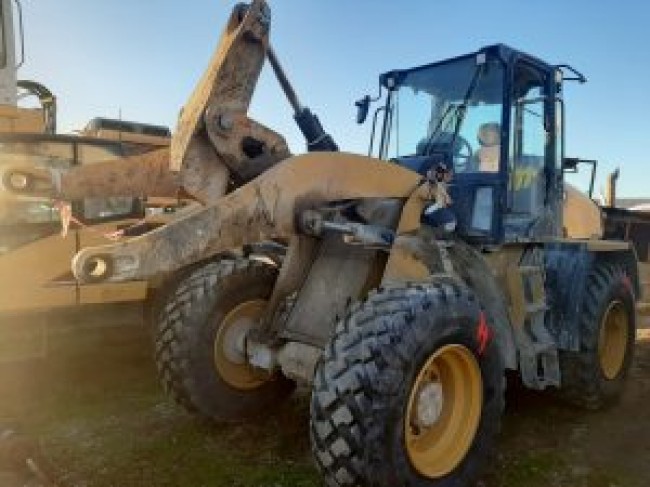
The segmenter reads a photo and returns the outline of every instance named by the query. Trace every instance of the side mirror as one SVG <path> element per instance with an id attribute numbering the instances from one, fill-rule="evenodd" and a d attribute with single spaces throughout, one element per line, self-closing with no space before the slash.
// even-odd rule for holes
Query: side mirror
<path id="1" fill-rule="evenodd" d="M 361 99 L 355 102 L 355 106 L 357 107 L 357 115 L 356 120 L 358 124 L 363 124 L 367 117 L 369 110 L 371 99 L 368 94 Z"/>
<path id="2" fill-rule="evenodd" d="M 568 157 L 564 157 L 562 161 L 562 167 L 563 171 L 572 172 L 576 172 L 578 164 L 581 162 L 579 158 Z"/>
<path id="3" fill-rule="evenodd" d="M 593 193 L 598 162 L 597 160 L 584 159 L 572 157 L 564 157 L 562 161 L 562 168 L 563 172 L 568 173 L 578 173 L 578 165 L 582 164 L 586 164 L 591 166 L 591 170 L 589 190 L 588 194 L 589 194 L 590 199 L 593 195 Z"/>

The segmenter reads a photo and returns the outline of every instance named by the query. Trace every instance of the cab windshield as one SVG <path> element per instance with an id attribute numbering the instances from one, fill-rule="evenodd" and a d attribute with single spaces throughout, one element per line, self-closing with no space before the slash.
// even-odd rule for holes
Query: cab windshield
<path id="1" fill-rule="evenodd" d="M 384 130 L 385 138 L 382 148 L 382 158 L 399 159 L 444 153 L 453 164 L 455 172 L 470 172 L 481 171 L 494 172 L 499 171 L 504 69 L 498 60 L 486 60 L 485 55 L 479 54 L 396 74 L 392 80 L 395 86 L 390 95 Z"/>

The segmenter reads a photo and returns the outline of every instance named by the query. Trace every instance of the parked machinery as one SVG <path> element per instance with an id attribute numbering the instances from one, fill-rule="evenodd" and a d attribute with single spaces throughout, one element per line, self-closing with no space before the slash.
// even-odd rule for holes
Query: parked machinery
<path id="1" fill-rule="evenodd" d="M 379 77 L 384 101 L 376 113 L 377 158 L 341 153 L 311 113 L 301 105 L 269 45 L 270 7 L 262 0 L 234 9 L 211 64 L 183 111 L 171 145 L 170 166 L 183 190 L 205 204 L 204 208 L 148 234 L 124 242 L 81 250 L 73 260 L 73 273 L 81 283 L 118 282 L 174 275 L 157 314 L 156 358 L 163 387 L 188 410 L 205 417 L 230 420 L 263 413 L 280 404 L 298 380 L 312 386 L 310 431 L 315 460 L 329 485 L 424 486 L 471 485 L 495 442 L 504 405 L 505 371 L 516 371 L 526 387 L 539 390 L 555 387 L 567 400 L 588 408 L 602 407 L 618 399 L 631 363 L 635 333 L 635 303 L 640 291 L 635 252 L 626 241 L 604 240 L 600 219 L 578 231 L 564 217 L 564 150 L 562 85 L 573 68 L 553 65 L 500 44 L 464 56 L 415 68 L 389 71 Z M 291 157 L 283 138 L 245 115 L 264 57 L 268 58 L 294 109 L 311 153 Z M 89 175 L 68 173 L 56 189 L 62 194 Z M 575 194 L 584 214 L 600 215 L 596 204 Z M 108 192 L 129 191 L 128 184 L 115 179 L 102 187 Z M 441 209 L 456 226 L 452 232 L 432 218 Z M 369 111 L 369 96 L 359 102 L 361 122 Z"/>

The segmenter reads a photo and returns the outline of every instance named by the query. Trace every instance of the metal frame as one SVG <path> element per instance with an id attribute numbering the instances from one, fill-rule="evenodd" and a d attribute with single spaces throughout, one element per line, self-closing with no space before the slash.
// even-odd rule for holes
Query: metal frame
<path id="1" fill-rule="evenodd" d="M 118 148 L 116 157 L 124 158 L 128 156 L 125 147 L 130 146 L 138 146 L 143 144 L 131 144 L 127 142 L 116 141 L 87 137 L 68 135 L 17 133 L 0 133 L 0 145 L 4 143 L 36 144 L 38 143 L 59 144 L 71 147 L 71 168 L 91 167 L 93 165 L 82 165 L 79 156 L 79 145 L 86 145 L 107 148 Z M 138 196 L 132 195 L 133 199 L 132 212 L 103 218 L 84 219 L 84 206 L 83 197 L 72 201 L 73 215 L 85 224 L 93 225 L 115 221 L 144 217 L 144 206 L 137 202 Z M 157 147 L 151 147 L 152 152 Z"/>

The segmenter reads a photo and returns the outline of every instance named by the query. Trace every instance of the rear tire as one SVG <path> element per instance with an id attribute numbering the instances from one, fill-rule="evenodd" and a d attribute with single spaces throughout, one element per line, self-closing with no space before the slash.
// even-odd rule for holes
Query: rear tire
<path id="1" fill-rule="evenodd" d="M 237 420 L 257 415 L 279 404 L 294 389 L 294 383 L 280 374 L 270 375 L 250 367 L 231 345 L 244 337 L 234 326 L 251 326 L 258 319 L 273 288 L 277 272 L 276 268 L 260 262 L 240 259 L 208 263 L 180 281 L 170 293 L 166 304 L 158 316 L 156 334 L 156 362 L 160 381 L 164 389 L 179 404 L 192 413 L 213 420 Z M 235 332 L 241 334 L 237 339 L 233 338 Z"/>
<path id="2" fill-rule="evenodd" d="M 560 395 L 567 401 L 579 407 L 594 410 L 615 404 L 620 399 L 632 361 L 636 334 L 636 320 L 634 296 L 631 281 L 621 266 L 613 264 L 597 264 L 588 279 L 582 312 L 580 318 L 580 352 L 561 352 L 560 361 L 562 380 Z"/>
<path id="3" fill-rule="evenodd" d="M 475 297 L 465 286 L 446 281 L 432 284 L 389 288 L 372 294 L 365 302 L 355 305 L 338 324 L 333 338 L 316 370 L 312 396 L 310 429 L 313 451 L 318 467 L 331 487 L 349 487 L 363 485 L 378 487 L 408 486 L 419 487 L 472 485 L 493 449 L 499 431 L 504 402 L 504 369 L 496 343 L 485 335 L 483 340 L 479 338 L 483 315 Z M 434 364 L 433 378 L 426 379 L 430 364 Z M 451 410 L 462 421 L 451 421 Z"/>

